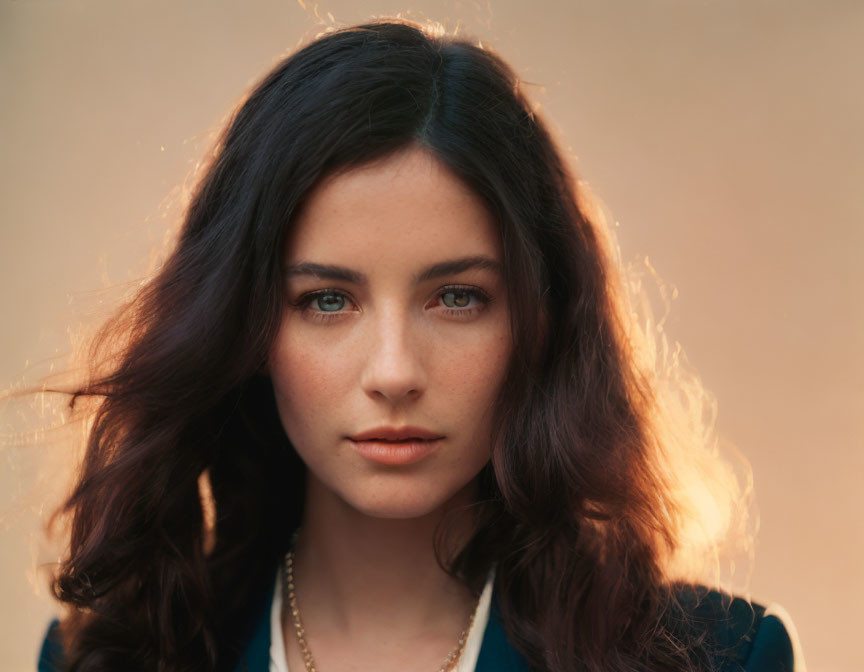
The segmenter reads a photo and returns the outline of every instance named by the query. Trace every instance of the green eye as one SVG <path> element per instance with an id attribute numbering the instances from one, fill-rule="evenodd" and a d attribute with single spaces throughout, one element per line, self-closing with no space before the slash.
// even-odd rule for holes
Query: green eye
<path id="1" fill-rule="evenodd" d="M 442 299 L 447 306 L 453 308 L 462 308 L 466 307 L 470 304 L 471 298 L 476 294 L 469 291 L 463 290 L 452 290 L 442 294 Z"/>
<path id="2" fill-rule="evenodd" d="M 460 319 L 467 319 L 485 310 L 492 301 L 492 297 L 479 288 L 470 286 L 452 286 L 444 288 L 438 295 L 439 299 L 445 308 L 444 313 Z"/>
<path id="3" fill-rule="evenodd" d="M 350 297 L 341 292 L 333 290 L 321 290 L 304 295 L 293 304 L 313 319 L 323 321 L 341 318 L 347 311 L 347 304 L 351 301 Z"/>
<path id="4" fill-rule="evenodd" d="M 345 301 L 345 297 L 341 295 L 332 293 L 326 293 L 313 297 L 313 302 L 317 302 L 319 308 L 324 312 L 335 312 L 344 307 Z"/>

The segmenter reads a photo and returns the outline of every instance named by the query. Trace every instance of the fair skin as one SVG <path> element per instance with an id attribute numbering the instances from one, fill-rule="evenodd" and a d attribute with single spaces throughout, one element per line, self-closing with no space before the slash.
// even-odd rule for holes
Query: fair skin
<path id="1" fill-rule="evenodd" d="M 432 546 L 433 530 L 445 512 L 473 500 L 477 475 L 490 458 L 491 409 L 501 384 L 512 347 L 498 227 L 478 196 L 425 150 L 413 147 L 380 161 L 332 176 L 314 188 L 292 224 L 285 255 L 286 281 L 286 308 L 268 363 L 282 425 L 307 467 L 307 492 L 295 563 L 296 593 L 308 644 L 319 672 L 380 671 L 427 672 L 439 670 L 475 608 L 477 598 L 437 566 Z M 425 428 L 442 437 L 429 454 L 409 464 L 380 464 L 360 454 L 349 437 L 380 426 L 400 427 L 408 425 Z M 284 610 L 282 620 L 289 669 L 305 670 L 289 613 Z M 310 263 L 351 269 L 355 277 L 335 279 L 298 265 Z M 485 262 L 441 269 L 419 277 L 435 265 L 467 257 Z"/>

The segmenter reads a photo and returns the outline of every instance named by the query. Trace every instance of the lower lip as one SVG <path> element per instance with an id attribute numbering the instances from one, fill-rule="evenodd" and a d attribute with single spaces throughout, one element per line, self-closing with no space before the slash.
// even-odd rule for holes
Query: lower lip
<path id="1" fill-rule="evenodd" d="M 351 441 L 354 449 L 359 455 L 371 461 L 388 465 L 405 465 L 418 462 L 436 450 L 442 439 L 418 440 L 399 442 L 367 441 Z"/>

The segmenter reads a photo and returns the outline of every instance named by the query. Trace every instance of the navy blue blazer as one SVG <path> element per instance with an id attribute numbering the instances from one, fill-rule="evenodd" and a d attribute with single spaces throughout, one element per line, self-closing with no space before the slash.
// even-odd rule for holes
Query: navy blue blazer
<path id="1" fill-rule="evenodd" d="M 780 616 L 766 613 L 766 608 L 762 605 L 715 591 L 701 590 L 701 599 L 694 599 L 689 606 L 695 622 L 712 631 L 722 652 L 715 654 L 714 661 L 716 672 L 806 672 L 792 624 Z M 524 658 L 509 642 L 501 624 L 496 598 L 493 592 L 489 618 L 483 637 L 475 672 L 532 672 Z M 251 635 L 234 672 L 269 672 L 270 636 L 270 614 L 273 592 L 273 586 L 256 615 Z M 55 619 L 50 625 L 45 636 L 38 661 L 38 672 L 63 672 L 62 647 L 59 640 L 59 621 Z"/>

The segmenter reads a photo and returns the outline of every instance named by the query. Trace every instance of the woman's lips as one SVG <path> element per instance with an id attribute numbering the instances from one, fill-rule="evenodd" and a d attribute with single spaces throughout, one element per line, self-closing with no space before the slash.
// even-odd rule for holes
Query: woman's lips
<path id="1" fill-rule="evenodd" d="M 436 450 L 442 439 L 427 440 L 417 439 L 408 439 L 400 441 L 365 440 L 359 441 L 351 440 L 354 450 L 361 456 L 371 461 L 388 465 L 405 465 L 418 462 Z"/>

